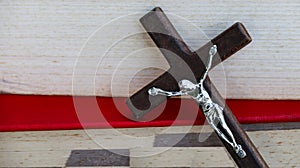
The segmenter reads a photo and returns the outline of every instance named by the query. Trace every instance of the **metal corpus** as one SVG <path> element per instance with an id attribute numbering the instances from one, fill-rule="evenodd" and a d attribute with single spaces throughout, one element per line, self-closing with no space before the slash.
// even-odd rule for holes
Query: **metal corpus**
<path id="1" fill-rule="evenodd" d="M 208 122 L 218 135 L 229 144 L 230 144 L 236 153 L 240 158 L 243 158 L 247 155 L 243 149 L 241 145 L 237 144 L 234 136 L 231 131 L 228 127 L 223 115 L 223 108 L 218 104 L 213 102 L 210 96 L 204 88 L 203 83 L 207 76 L 210 69 L 213 56 L 217 53 L 217 49 L 216 45 L 211 47 L 209 54 L 209 61 L 206 70 L 203 75 L 199 82 L 200 83 L 195 84 L 188 80 L 184 79 L 179 82 L 180 91 L 166 91 L 159 88 L 153 87 L 148 90 L 149 95 L 154 96 L 159 95 L 170 96 L 176 96 L 189 95 L 198 103 L 202 110 Z M 221 125 L 221 130 L 218 126 L 218 123 L 220 127 Z"/>
<path id="2" fill-rule="evenodd" d="M 166 97 L 161 95 L 153 96 L 149 97 L 148 90 L 153 87 L 155 87 L 171 91 L 179 91 L 178 82 L 183 79 L 189 80 L 193 83 L 197 83 L 206 69 L 201 60 L 207 60 L 209 50 L 213 45 L 217 45 L 219 57 L 223 61 L 251 42 L 251 38 L 245 28 L 241 23 L 236 23 L 196 51 L 190 51 L 167 17 L 159 7 L 157 7 L 141 18 L 140 21 L 149 35 L 157 46 L 159 48 L 170 65 L 170 69 L 166 72 L 134 94 L 126 102 L 136 118 L 139 118 L 166 100 Z M 235 136 L 236 142 L 242 146 L 247 155 L 245 158 L 241 159 L 236 154 L 231 145 L 221 138 L 220 139 L 231 156 L 239 167 L 251 167 L 255 168 L 264 167 L 268 167 L 264 160 L 259 153 L 245 132 L 241 127 L 237 120 L 227 105 L 224 106 L 223 111 L 224 118 L 229 128 Z M 218 104 L 222 104 L 223 99 L 208 77 L 207 77 L 203 84 L 206 90 L 211 97 L 212 101 Z M 183 60 L 189 66 L 193 73 L 192 75 L 184 69 L 180 68 Z M 213 58 L 211 67 L 213 67 L 219 63 L 219 61 Z M 176 54 L 175 57 L 164 50 L 172 51 L 171 52 Z M 177 60 L 176 56 L 181 58 Z"/>

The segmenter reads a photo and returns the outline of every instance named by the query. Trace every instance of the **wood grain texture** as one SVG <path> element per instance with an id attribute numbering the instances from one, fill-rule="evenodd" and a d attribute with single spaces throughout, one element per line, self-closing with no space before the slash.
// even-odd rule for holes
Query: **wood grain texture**
<path id="1" fill-rule="evenodd" d="M 89 150 L 106 148 L 107 149 L 130 149 L 130 163 L 131 167 L 164 167 L 169 166 L 178 167 L 182 166 L 191 167 L 209 167 L 213 166 L 220 167 L 233 167 L 234 163 L 226 153 L 224 148 L 220 147 L 175 147 L 171 148 L 165 147 L 153 147 L 154 142 L 154 138 L 149 138 L 149 136 L 165 134 L 167 129 L 171 129 L 166 133 L 171 135 L 183 133 L 190 127 L 151 127 L 149 128 L 113 129 L 83 130 L 47 131 L 7 132 L 0 132 L 0 162 L 2 167 L 65 167 L 67 160 L 70 156 L 72 150 Z M 299 167 L 300 163 L 299 159 L 300 133 L 300 129 L 292 129 L 290 130 L 281 130 L 255 131 L 247 132 L 266 160 L 271 167 L 281 168 L 292 167 Z M 193 133 L 211 133 L 212 130 L 207 126 L 195 126 L 189 131 Z M 120 138 L 121 134 L 136 137 L 128 141 Z M 140 141 L 140 137 L 148 138 L 150 141 Z M 94 131 L 95 134 L 90 134 L 90 131 Z M 120 134 L 115 134 L 116 129 Z M 106 146 L 109 142 L 111 146 Z"/>
<path id="2" fill-rule="evenodd" d="M 276 2 L 270 0 L 264 1 L 253 0 L 241 1 L 201 1 L 189 0 L 184 3 L 180 1 L 147 1 L 143 0 L 129 1 L 91 1 L 77 2 L 57 0 L 55 1 L 46 0 L 42 1 L 0 1 L 0 15 L 1 19 L 0 28 L 0 92 L 28 94 L 71 95 L 128 96 L 161 74 L 168 69 L 167 63 L 146 34 L 137 20 L 154 7 L 159 6 L 164 10 L 182 37 L 192 48 L 196 49 L 237 21 L 243 22 L 253 39 L 252 43 L 244 49 L 223 63 L 223 67 L 216 68 L 210 75 L 217 88 L 226 88 L 226 98 L 269 99 L 300 99 L 300 59 L 299 55 L 300 33 L 300 2 L 295 0 Z M 208 37 L 204 37 L 198 29 L 199 27 Z M 125 16 L 133 13 L 137 14 L 117 19 L 121 16 Z M 75 73 L 75 80 L 72 74 Z"/>

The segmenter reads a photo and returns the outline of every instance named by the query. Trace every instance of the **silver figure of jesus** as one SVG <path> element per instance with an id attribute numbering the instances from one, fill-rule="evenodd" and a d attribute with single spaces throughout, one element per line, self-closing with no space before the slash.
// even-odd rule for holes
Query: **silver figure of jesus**
<path id="1" fill-rule="evenodd" d="M 156 96 L 154 95 L 177 96 L 188 95 L 192 97 L 200 106 L 207 120 L 210 125 L 220 137 L 233 147 L 234 150 L 239 157 L 242 158 L 246 157 L 246 152 L 242 149 L 241 145 L 237 144 L 233 135 L 231 131 L 227 125 L 224 118 L 223 112 L 223 108 L 218 104 L 213 102 L 210 96 L 203 86 L 203 83 L 207 76 L 208 72 L 211 67 L 213 57 L 217 52 L 217 46 L 213 45 L 209 51 L 209 59 L 208 64 L 206 70 L 201 79 L 199 83 L 195 84 L 188 80 L 181 80 L 179 83 L 180 91 L 176 92 L 168 91 L 163 90 L 159 88 L 153 87 L 148 90 L 149 95 Z M 224 134 L 218 127 L 218 123 L 220 127 L 221 126 L 223 131 L 227 131 Z"/>

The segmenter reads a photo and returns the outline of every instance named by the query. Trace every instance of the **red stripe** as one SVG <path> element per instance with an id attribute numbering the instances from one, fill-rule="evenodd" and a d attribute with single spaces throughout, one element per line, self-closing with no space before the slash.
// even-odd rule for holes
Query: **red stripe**
<path id="1" fill-rule="evenodd" d="M 163 105 L 148 114 L 145 118 L 148 122 L 137 122 L 130 119 L 132 115 L 125 104 L 125 98 L 121 98 L 89 97 L 75 97 L 75 99 L 71 96 L 43 96 L 21 95 L 16 95 L 2 94 L 0 97 L 0 131 L 42 130 L 77 129 L 84 128 L 131 127 L 138 127 L 178 125 L 203 124 L 204 120 L 203 116 L 200 112 L 195 121 L 198 107 L 193 101 L 189 99 L 180 101 L 179 99 L 170 99 L 164 109 Z M 290 100 L 227 100 L 227 103 L 238 119 L 242 123 L 255 123 L 278 122 L 300 122 L 300 101 Z M 98 102 L 96 111 L 91 102 Z M 99 108 L 103 116 L 98 117 L 100 113 Z M 180 106 L 183 112 L 179 112 Z M 154 119 L 155 115 L 159 116 Z"/>

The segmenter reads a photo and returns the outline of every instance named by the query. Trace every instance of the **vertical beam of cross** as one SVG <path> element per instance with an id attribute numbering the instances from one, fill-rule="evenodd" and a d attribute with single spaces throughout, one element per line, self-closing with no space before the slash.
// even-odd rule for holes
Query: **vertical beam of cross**
<path id="1" fill-rule="evenodd" d="M 244 27 L 240 22 L 235 24 L 213 39 L 205 45 L 196 51 L 192 52 L 184 42 L 171 23 L 160 8 L 154 8 L 153 10 L 140 19 L 140 21 L 150 36 L 167 60 L 170 65 L 170 69 L 130 97 L 127 101 L 128 106 L 137 118 L 139 118 L 160 104 L 165 100 L 165 96 L 155 96 L 155 98 L 151 99 L 148 94 L 148 90 L 153 87 L 155 87 L 170 91 L 179 91 L 178 82 L 183 79 L 189 80 L 195 83 L 200 79 L 205 70 L 205 67 L 201 60 L 207 59 L 209 50 L 212 45 L 217 45 L 219 57 L 223 61 L 251 42 L 251 38 Z M 238 157 L 232 147 L 221 138 L 220 138 L 229 153 L 239 167 L 263 168 L 268 167 L 266 163 L 253 144 L 227 105 L 226 105 L 223 111 L 225 120 L 236 139 L 237 143 L 241 145 L 247 154 L 247 156 L 242 159 Z M 221 104 L 222 98 L 218 91 L 208 78 L 204 81 L 204 86 L 211 96 L 214 102 Z M 189 66 L 189 71 L 181 68 L 182 66 L 182 61 Z M 214 58 L 212 65 L 212 67 L 221 62 Z"/>

